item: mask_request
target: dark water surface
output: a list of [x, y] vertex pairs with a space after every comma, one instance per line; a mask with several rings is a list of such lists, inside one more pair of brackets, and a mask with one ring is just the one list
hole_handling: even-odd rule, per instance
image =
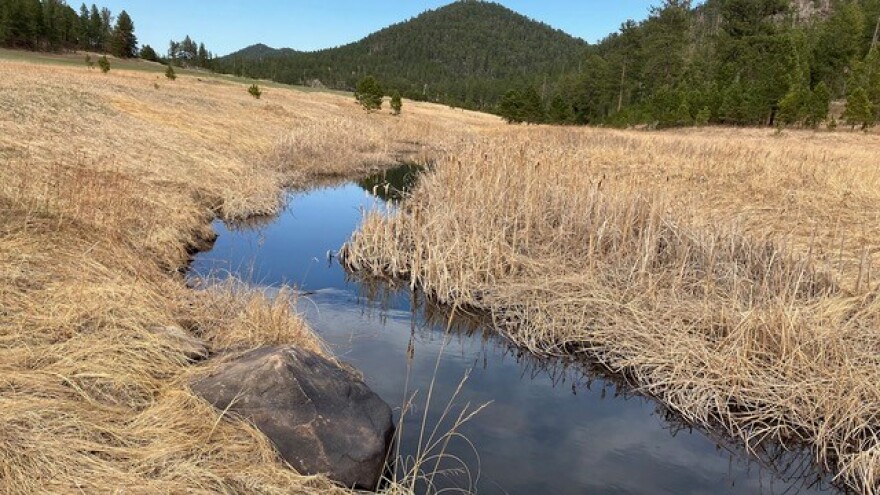
[[[476, 452], [461, 438], [450, 442], [448, 452], [465, 460], [471, 476], [451, 472], [434, 480], [439, 486], [468, 488], [472, 479], [479, 494], [788, 494], [833, 493], [826, 483], [819, 483], [805, 456], [764, 454], [763, 460], [745, 456], [737, 446], [720, 446], [705, 432], [691, 431], [649, 400], [631, 394], [583, 368], [539, 361], [520, 355], [484, 327], [457, 322], [447, 333], [446, 316], [406, 290], [381, 289], [351, 280], [335, 261], [328, 262], [327, 252], [337, 250], [357, 227], [364, 209], [382, 206], [395, 192], [385, 190], [382, 176], [363, 181], [292, 194], [285, 213], [263, 225], [234, 229], [217, 222], [219, 237], [212, 251], [199, 254], [193, 264], [194, 275], [233, 275], [260, 286], [295, 285], [309, 294], [299, 299], [300, 310], [335, 353], [363, 372], [366, 383], [399, 413], [405, 397], [417, 391], [414, 410], [406, 416], [400, 454], [416, 455], [423, 416], [426, 412], [427, 435], [433, 429], [465, 374], [470, 374], [453, 404], [453, 417], [466, 405], [490, 404], [459, 430], [476, 448]], [[399, 169], [386, 177], [399, 185], [412, 177], [409, 169]], [[433, 382], [432, 402], [426, 407], [424, 400]], [[447, 460], [440, 467], [452, 468], [457, 465]]]

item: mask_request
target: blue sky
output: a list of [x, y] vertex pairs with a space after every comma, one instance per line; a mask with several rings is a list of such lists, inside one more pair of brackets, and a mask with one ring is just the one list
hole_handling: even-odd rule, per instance
[[[109, 7], [115, 15], [124, 9], [132, 16], [140, 43], [151, 45], [161, 53], [166, 52], [169, 39], [182, 39], [187, 33], [218, 55], [224, 55], [249, 45], [260, 42], [277, 48], [286, 47], [302, 50], [312, 50], [336, 46], [355, 41], [390, 24], [408, 19], [424, 11], [448, 4], [450, 0], [157, 0], [96, 0], [97, 5]], [[530, 17], [592, 42], [618, 29], [625, 19], [644, 19], [651, 5], [660, 0], [500, 0], [499, 3]], [[81, 0], [68, 0], [69, 4], [78, 10]]]

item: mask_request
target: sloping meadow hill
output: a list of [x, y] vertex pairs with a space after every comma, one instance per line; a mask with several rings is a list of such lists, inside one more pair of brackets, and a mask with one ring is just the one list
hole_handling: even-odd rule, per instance
[[377, 276], [407, 279], [444, 304], [485, 311], [508, 339], [538, 355], [575, 357], [597, 362], [693, 423], [722, 431], [756, 449], [765, 441], [810, 450], [818, 463], [835, 474], [838, 483], [860, 493], [880, 494], [880, 308], [876, 256], [880, 241], [880, 136], [861, 133], [793, 132], [723, 128], [669, 132], [647, 132], [516, 126], [474, 140], [441, 157], [400, 209], [389, 216], [372, 212], [342, 252], [350, 269]]
[[[113, 69], [107, 75], [78, 64], [35, 64], [24, 53], [15, 60], [0, 60], [0, 270], [0, 492], [13, 493], [342, 493], [323, 477], [303, 477], [282, 464], [267, 438], [246, 423], [225, 420], [206, 402], [194, 396], [186, 385], [234, 352], [279, 342], [325, 353], [319, 340], [291, 310], [290, 300], [228, 287], [199, 292], [188, 289], [182, 274], [193, 251], [212, 239], [212, 218], [236, 219], [279, 211], [284, 187], [304, 188], [316, 181], [353, 176], [428, 152], [466, 132], [500, 125], [498, 118], [431, 105], [408, 104], [403, 117], [363, 112], [351, 96], [265, 86], [259, 101], [247, 93], [247, 85], [207, 76], [182, 75], [170, 82], [158, 72]], [[178, 335], [156, 330], [179, 327], [207, 342], [214, 357], [203, 364], [191, 364]]]

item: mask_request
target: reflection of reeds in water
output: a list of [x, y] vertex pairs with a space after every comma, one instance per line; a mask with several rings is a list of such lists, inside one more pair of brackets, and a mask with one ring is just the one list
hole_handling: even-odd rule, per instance
[[[415, 349], [414, 337], [418, 326], [415, 316], [417, 312], [413, 311], [412, 332], [407, 351], [407, 369], [403, 403], [400, 410], [400, 417], [395, 434], [395, 448], [389, 457], [385, 492], [391, 495], [415, 493], [475, 493], [479, 479], [479, 449], [459, 430], [490, 404], [458, 404], [458, 400], [470, 374], [470, 370], [466, 371], [452, 393], [446, 399], [435, 397], [435, 387], [439, 368], [450, 337], [463, 328], [462, 323], [468, 320], [453, 312], [438, 311], [430, 311], [431, 318], [442, 318], [446, 315], [445, 321], [434, 321], [444, 329], [441, 347], [435, 358], [434, 372], [427, 389], [410, 391], [410, 380]], [[364, 311], [375, 311], [374, 315], [383, 319], [399, 288], [393, 283], [383, 284], [370, 280], [359, 280], [363, 293]], [[415, 427], [419, 428], [415, 453], [401, 453], [404, 432]], [[449, 448], [455, 443], [462, 444], [472, 452], [477, 465], [452, 453]], [[424, 299], [420, 298], [417, 292], [412, 292], [412, 308], [418, 307]], [[450, 484], [460, 486], [451, 489]], [[436, 418], [430, 417], [440, 411]]]
[[[756, 477], [763, 479], [764, 473], [788, 485], [782, 493], [797, 493], [801, 490], [811, 489], [847, 491], [847, 487], [831, 480], [815, 463], [804, 446], [786, 445], [770, 440], [755, 444], [746, 449], [719, 424], [708, 427], [693, 424], [681, 414], [666, 407], [639, 389], [632, 376], [611, 370], [600, 361], [583, 356], [575, 358], [568, 356], [540, 356], [526, 351], [493, 326], [491, 315], [483, 310], [454, 308], [438, 302], [418, 288], [411, 291], [408, 282], [382, 277], [374, 277], [359, 273], [349, 273], [350, 277], [357, 282], [361, 292], [363, 309], [370, 317], [383, 318], [392, 306], [393, 299], [407, 293], [410, 299], [412, 333], [426, 339], [443, 339], [443, 351], [455, 338], [466, 339], [480, 338], [483, 348], [483, 367], [489, 366], [488, 355], [495, 354], [497, 359], [514, 358], [520, 367], [522, 376], [533, 380], [539, 377], [549, 379], [553, 386], [570, 388], [575, 395], [584, 390], [599, 389], [601, 398], [611, 397], [621, 400], [649, 400], [654, 406], [656, 415], [663, 419], [663, 426], [672, 436], [696, 430], [713, 441], [719, 450], [728, 451], [732, 463], [738, 460], [761, 471]], [[410, 352], [415, 352], [411, 339]], [[479, 451], [478, 441], [474, 448]]]
[[[656, 398], [691, 424], [717, 429], [744, 442], [750, 451], [766, 442], [811, 448], [819, 465], [835, 471], [841, 483], [867, 493], [878, 493], [880, 481], [880, 366], [877, 333], [880, 303], [871, 281], [870, 256], [853, 263], [836, 263], [829, 257], [843, 237], [821, 233], [788, 236], [782, 218], [755, 213], [762, 198], [738, 197], [726, 216], [740, 211], [743, 221], [715, 222], [718, 212], [701, 203], [701, 196], [729, 197], [706, 186], [716, 176], [733, 189], [759, 175], [766, 182], [802, 188], [836, 212], [840, 204], [824, 196], [837, 185], [814, 186], [820, 155], [803, 155], [800, 168], [788, 161], [800, 151], [790, 149], [784, 157], [771, 148], [762, 156], [738, 144], [670, 138], [608, 136], [608, 141], [584, 132], [586, 146], [561, 130], [542, 134], [543, 142], [511, 137], [472, 145], [441, 161], [434, 171], [424, 175], [412, 196], [397, 211], [371, 214], [341, 252], [350, 269], [375, 275], [405, 279], [443, 303], [477, 307], [492, 315], [494, 326], [519, 346], [539, 355], [592, 359], [629, 380], [641, 393]], [[634, 148], [665, 164], [666, 183], [679, 195], [674, 197], [633, 172], [621, 173], [602, 165], [608, 155], [629, 164]], [[671, 180], [678, 170], [690, 170], [689, 155], [703, 160], [699, 174]], [[736, 158], [747, 155], [765, 167], [759, 173]], [[761, 218], [765, 228], [760, 232], [750, 214]], [[770, 155], [791, 168], [765, 162]]]
[[420, 174], [430, 167], [430, 164], [426, 165], [422, 165], [415, 163], [409, 163], [397, 167], [380, 172], [357, 181], [358, 185], [367, 192], [387, 202], [398, 202], [405, 198], [415, 185]]

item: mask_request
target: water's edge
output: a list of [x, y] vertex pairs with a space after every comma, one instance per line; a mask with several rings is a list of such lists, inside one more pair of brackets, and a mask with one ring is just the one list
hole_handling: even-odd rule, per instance
[[[413, 170], [396, 169], [346, 185], [290, 192], [288, 208], [281, 215], [245, 229], [214, 222], [219, 234], [212, 249], [195, 254], [190, 270], [195, 276], [216, 273], [219, 260], [227, 272], [269, 288], [293, 283], [311, 295], [301, 299], [299, 309], [314, 330], [331, 345], [335, 354], [363, 372], [368, 384], [390, 404], [403, 405], [415, 384], [423, 388], [428, 384], [437, 397], [452, 397], [463, 373], [471, 373], [471, 381], [457, 399], [475, 404], [488, 397], [495, 401], [479, 418], [463, 429], [483, 456], [475, 459], [483, 474], [475, 487], [483, 492], [501, 489], [508, 493], [584, 493], [821, 493], [828, 489], [827, 480], [802, 456], [769, 446], [755, 456], [745, 454], [741, 445], [715, 431], [696, 430], [656, 400], [636, 393], [626, 377], [586, 361], [533, 358], [514, 346], [481, 318], [454, 319], [456, 324], [448, 330], [449, 312], [419, 294], [352, 276], [331, 260], [322, 268], [321, 254], [340, 247], [358, 224], [362, 210], [400, 197], [394, 191], [412, 183]], [[422, 410], [426, 424], [443, 424], [443, 416], [429, 404]], [[412, 432], [401, 438], [402, 452], [414, 451]], [[720, 454], [707, 454], [714, 450], [728, 452], [728, 458], [719, 463]], [[467, 448], [453, 451], [454, 455], [471, 456]], [[645, 425], [646, 417], [660, 418], [660, 422]], [[609, 393], [623, 401], [605, 401]], [[541, 445], [552, 438], [559, 445]], [[570, 400], [562, 395], [586, 397]], [[393, 179], [394, 187], [382, 188]], [[659, 439], [657, 430], [669, 438]], [[594, 448], [603, 441], [607, 448]]]

